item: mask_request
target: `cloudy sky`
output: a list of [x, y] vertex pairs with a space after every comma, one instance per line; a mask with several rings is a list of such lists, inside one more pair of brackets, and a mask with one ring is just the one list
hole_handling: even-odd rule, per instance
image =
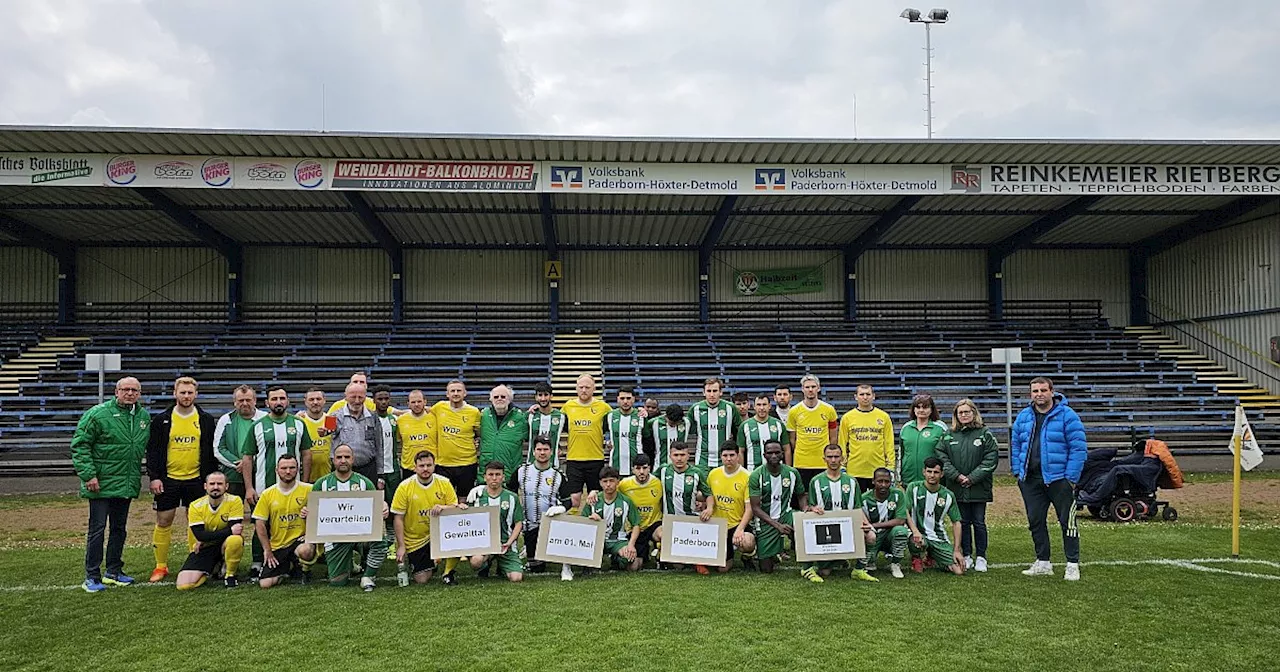
[[[435, 132], [709, 136], [920, 137], [924, 136], [924, 28], [897, 18], [908, 0], [610, 0], [604, 3], [581, 0], [4, 0], [0, 47], [0, 123]], [[1189, 0], [956, 0], [948, 3], [952, 21], [934, 29], [936, 137], [1280, 138], [1280, 39], [1280, 2]]]

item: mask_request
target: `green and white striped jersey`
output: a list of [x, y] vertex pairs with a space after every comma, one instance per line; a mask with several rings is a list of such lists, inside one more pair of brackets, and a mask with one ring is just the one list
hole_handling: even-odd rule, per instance
[[804, 486], [800, 481], [799, 471], [788, 465], [780, 463], [778, 475], [773, 474], [766, 465], [762, 465], [751, 472], [749, 479], [749, 497], [759, 497], [761, 505], [768, 513], [771, 519], [780, 520], [793, 509], [794, 496], [805, 492]]
[[908, 506], [905, 493], [897, 487], [891, 487], [885, 500], [881, 501], [877, 499], [874, 489], [861, 493], [860, 504], [867, 521], [872, 524], [880, 523], [897, 518], [901, 518], [905, 521], [908, 515]]
[[644, 420], [635, 408], [627, 415], [616, 409], [606, 414], [605, 440], [608, 445], [607, 463], [623, 476], [631, 475], [634, 458], [641, 453]]
[[662, 467], [670, 463], [669, 451], [671, 444], [677, 441], [687, 442], [691, 432], [691, 427], [688, 417], [683, 418], [679, 424], [673, 426], [669, 424], [665, 415], [659, 415], [658, 417], [648, 420], [648, 430], [654, 438], [655, 446], [655, 462], [652, 468], [655, 472]]
[[613, 502], [606, 502], [605, 496], [602, 491], [597, 497], [595, 504], [583, 506], [579, 514], [585, 517], [590, 517], [593, 513], [599, 516], [606, 525], [604, 541], [628, 541], [630, 530], [639, 523], [639, 512], [635, 505], [627, 496], [616, 492]]
[[[376, 485], [363, 475], [352, 471], [346, 481], [339, 480], [337, 472], [333, 472], [317, 480], [312, 486], [312, 491], [370, 491], [376, 489]], [[387, 484], [388, 489], [395, 484]]]
[[559, 467], [559, 456], [561, 441], [566, 425], [566, 416], [559, 410], [553, 409], [548, 415], [536, 410], [527, 415], [529, 428], [528, 439], [528, 447], [525, 462], [530, 463], [534, 462], [533, 453], [533, 445], [536, 438], [542, 435], [547, 436], [551, 443], [551, 462], [553, 466]]
[[708, 471], [720, 465], [719, 447], [726, 441], [735, 438], [739, 417], [737, 408], [729, 401], [723, 399], [714, 407], [709, 407], [705, 400], [696, 403], [690, 408], [689, 416], [693, 431], [696, 435], [696, 443], [692, 457], [695, 463]]
[[382, 435], [382, 451], [375, 461], [379, 474], [400, 474], [401, 439], [398, 430], [397, 417], [389, 412], [384, 416], [377, 416]]
[[503, 488], [497, 496], [490, 495], [485, 485], [478, 485], [471, 490], [466, 499], [467, 505], [471, 507], [498, 507], [500, 511], [500, 540], [503, 544], [509, 539], [514, 526], [524, 520], [524, 512], [519, 498], [515, 493]]
[[697, 515], [694, 506], [697, 494], [701, 493], [704, 497], [711, 497], [712, 495], [706, 472], [691, 463], [684, 472], [678, 472], [671, 464], [662, 468], [661, 475], [663, 490], [663, 515]]
[[291, 414], [279, 420], [268, 414], [254, 422], [251, 430], [246, 438], [245, 455], [253, 455], [254, 477], [254, 489], [260, 493], [276, 483], [276, 469], [278, 460], [286, 454], [299, 458], [299, 468], [298, 479], [302, 478], [301, 460], [305, 454], [308, 460], [311, 443], [310, 435], [302, 420]]
[[845, 472], [841, 473], [838, 479], [832, 480], [825, 471], [813, 477], [808, 492], [808, 501], [810, 506], [820, 506], [824, 511], [843, 510], [851, 510], [859, 507], [859, 490], [856, 480]]
[[771, 415], [764, 422], [760, 422], [756, 416], [751, 416], [739, 426], [736, 440], [740, 448], [744, 451], [743, 458], [743, 467], [752, 471], [764, 464], [763, 455], [763, 448], [765, 443], [772, 440], [776, 440], [785, 445], [787, 441], [785, 425], [777, 418]]
[[930, 492], [923, 481], [918, 481], [907, 486], [906, 495], [910, 512], [917, 528], [926, 539], [937, 542], [951, 542], [948, 531], [949, 524], [960, 520], [959, 508], [954, 493], [940, 485], [937, 492]]

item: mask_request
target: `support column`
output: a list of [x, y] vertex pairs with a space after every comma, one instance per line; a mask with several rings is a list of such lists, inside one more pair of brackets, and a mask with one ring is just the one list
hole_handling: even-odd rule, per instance
[[1140, 246], [1129, 248], [1128, 259], [1129, 287], [1130, 325], [1137, 326], [1149, 325], [1150, 321], [1148, 297], [1148, 276], [1147, 272], [1149, 258], [1147, 249]]
[[1002, 320], [1004, 304], [1003, 279], [1002, 269], [1004, 258], [997, 250], [988, 250], [986, 254], [986, 270], [988, 290], [989, 315], [992, 320]]
[[843, 253], [844, 281], [845, 293], [844, 297], [845, 305], [845, 320], [851, 323], [857, 320], [858, 303], [857, 298], [856, 268], [858, 257], [852, 250], [846, 249]]
[[57, 296], [58, 302], [57, 323], [61, 325], [71, 324], [75, 321], [76, 298], [77, 268], [76, 249], [64, 249], [57, 254], [58, 270], [58, 277]]

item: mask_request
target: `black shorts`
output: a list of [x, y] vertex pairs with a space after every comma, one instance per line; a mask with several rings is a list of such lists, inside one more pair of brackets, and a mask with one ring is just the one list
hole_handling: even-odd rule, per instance
[[431, 555], [431, 547], [429, 543], [414, 551], [410, 552], [406, 555], [406, 563], [411, 574], [416, 574], [434, 570], [437, 565]]
[[585, 485], [588, 491], [597, 491], [601, 490], [600, 481], [600, 473], [604, 466], [604, 460], [576, 461], [565, 460], [566, 470], [561, 492], [561, 498], [567, 498], [576, 493], [580, 493]]
[[802, 468], [797, 468], [799, 475], [805, 491], [807, 492], [810, 486], [812, 479], [818, 475], [825, 472], [825, 468], [810, 469]]
[[300, 539], [283, 548], [273, 550], [273, 554], [277, 561], [277, 565], [273, 568], [264, 563], [261, 570], [260, 578], [264, 579], [289, 575], [295, 567], [300, 567], [300, 560], [296, 554], [297, 548], [304, 542]]
[[460, 500], [465, 499], [476, 483], [478, 469], [475, 463], [469, 465], [457, 466], [448, 466], [436, 465], [435, 473], [446, 477], [453, 486]]
[[180, 506], [188, 508], [191, 504], [205, 495], [202, 479], [175, 480], [165, 477], [160, 479], [163, 485], [163, 492], [153, 497], [153, 509], [157, 511], [168, 511], [176, 509]]
[[234, 495], [243, 499], [246, 494], [246, 488], [244, 482], [228, 482], [227, 487], [227, 493]]
[[855, 481], [857, 482], [860, 492], [866, 492], [874, 488], [873, 481], [874, 479], [870, 477], [855, 477]]
[[726, 561], [734, 559], [735, 549], [733, 542], [734, 535], [737, 530], [737, 525], [731, 525], [727, 527], [726, 538]]
[[222, 543], [209, 543], [201, 545], [201, 550], [189, 554], [179, 571], [198, 571], [208, 575], [212, 574], [217, 564], [223, 560]]
[[637, 550], [637, 557], [647, 561], [649, 554], [650, 546], [653, 542], [653, 536], [662, 526], [662, 521], [657, 521], [651, 525], [642, 529], [637, 538], [635, 546]]

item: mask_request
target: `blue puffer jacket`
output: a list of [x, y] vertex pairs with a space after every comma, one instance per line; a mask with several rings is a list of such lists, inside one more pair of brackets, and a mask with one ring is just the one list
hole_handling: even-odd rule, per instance
[[[1079, 482], [1088, 451], [1084, 426], [1075, 411], [1068, 406], [1065, 396], [1055, 392], [1053, 406], [1044, 421], [1040, 441], [1041, 468], [1043, 481], [1047, 484], [1065, 478], [1074, 483]], [[1029, 406], [1019, 413], [1012, 426], [1011, 465], [1014, 475], [1020, 480], [1025, 480], [1030, 438], [1035, 426], [1035, 418], [1033, 408]]]

